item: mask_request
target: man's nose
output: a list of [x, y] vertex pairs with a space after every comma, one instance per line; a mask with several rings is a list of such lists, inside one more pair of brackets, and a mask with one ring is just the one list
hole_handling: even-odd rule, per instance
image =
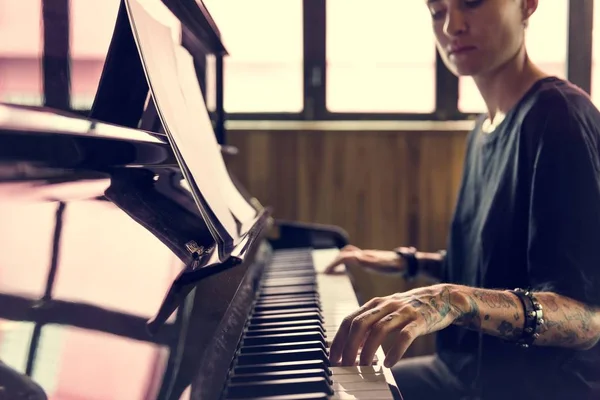
[[446, 19], [444, 25], [444, 33], [449, 37], [454, 37], [459, 35], [467, 31], [468, 29], [467, 21], [464, 14], [460, 9], [454, 8], [450, 8], [446, 14]]

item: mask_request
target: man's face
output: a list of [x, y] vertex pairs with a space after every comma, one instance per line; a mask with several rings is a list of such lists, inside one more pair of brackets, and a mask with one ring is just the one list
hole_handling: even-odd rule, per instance
[[438, 49], [446, 65], [454, 74], [472, 76], [482, 75], [492, 72], [514, 57], [524, 43], [525, 19], [532, 13], [528, 10], [538, 3], [532, 0], [427, 0], [426, 2], [432, 16], [432, 21]]

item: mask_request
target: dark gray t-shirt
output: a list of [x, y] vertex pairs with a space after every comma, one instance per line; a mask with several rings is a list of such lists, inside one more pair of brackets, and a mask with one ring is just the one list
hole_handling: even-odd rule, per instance
[[[496, 289], [531, 288], [552, 291], [592, 305], [600, 305], [600, 114], [585, 93], [566, 81], [552, 77], [538, 81], [492, 133], [481, 132], [481, 120], [469, 136], [463, 179], [451, 228], [446, 263], [446, 281], [471, 286]], [[452, 326], [438, 333], [438, 354], [467, 385], [476, 380], [483, 389], [486, 398], [503, 398], [600, 399], [600, 345], [588, 351], [576, 351], [552, 347], [519, 348], [498, 338]]]

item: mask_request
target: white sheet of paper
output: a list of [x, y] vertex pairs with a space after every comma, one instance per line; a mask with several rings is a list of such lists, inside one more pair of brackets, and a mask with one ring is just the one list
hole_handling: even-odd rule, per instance
[[183, 95], [180, 84], [174, 44], [171, 29], [158, 21], [143, 7], [148, 3], [158, 3], [151, 7], [165, 6], [158, 0], [126, 0], [138, 49], [142, 58], [150, 89], [171, 144], [179, 150], [195, 182], [207, 204], [231, 237], [235, 240], [239, 237], [235, 220], [228, 207], [218, 183], [215, 165], [219, 164], [202, 134], [198, 134], [198, 129], [190, 115], [186, 100]]
[[215, 168], [216, 178], [222, 192], [222, 196], [226, 199], [228, 207], [233, 214], [242, 224], [253, 219], [256, 215], [256, 211], [241, 194], [235, 186], [229, 174], [213, 130], [212, 124], [200, 86], [197, 78], [192, 56], [186, 49], [178, 45], [175, 49], [177, 62], [179, 70], [179, 80], [183, 94], [187, 104], [190, 117], [195, 128], [194, 135], [198, 135], [203, 137], [203, 141], [208, 148], [206, 150], [214, 154], [211, 158], [211, 162], [216, 163], [212, 166]]

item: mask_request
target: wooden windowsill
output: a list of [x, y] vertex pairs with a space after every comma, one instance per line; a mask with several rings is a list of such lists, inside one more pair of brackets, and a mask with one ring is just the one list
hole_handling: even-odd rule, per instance
[[438, 131], [457, 132], [463, 132], [472, 130], [476, 122], [467, 120], [463, 121], [250, 121], [239, 121], [231, 120], [226, 122], [226, 129], [232, 131], [251, 131], [253, 130], [262, 131], [350, 131], [354, 132], [361, 131], [369, 132], [384, 131], [413, 131], [434, 132]]

